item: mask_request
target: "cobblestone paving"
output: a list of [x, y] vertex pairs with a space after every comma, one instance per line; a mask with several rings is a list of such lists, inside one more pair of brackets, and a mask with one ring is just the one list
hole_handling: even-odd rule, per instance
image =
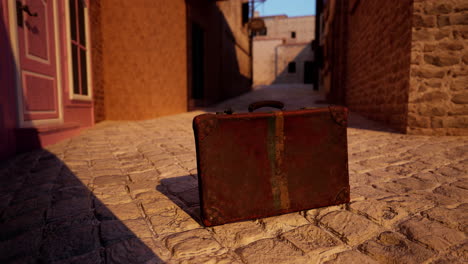
[[[360, 263], [468, 263], [467, 225], [468, 219], [468, 137], [447, 137], [409, 136], [396, 133], [356, 115], [351, 115], [348, 133], [350, 178], [352, 202], [347, 205], [310, 210], [257, 220], [223, 225], [212, 228], [203, 228], [199, 223], [199, 208], [195, 148], [191, 123], [193, 117], [202, 111], [198, 111], [151, 120], [135, 122], [103, 122], [75, 137], [42, 150], [16, 156], [0, 164], [0, 263]], [[321, 97], [309, 88], [277, 86], [258, 90], [222, 104], [217, 109], [231, 106], [236, 110], [244, 110], [249, 103], [258, 99], [280, 99], [285, 101], [288, 109], [311, 105]]]

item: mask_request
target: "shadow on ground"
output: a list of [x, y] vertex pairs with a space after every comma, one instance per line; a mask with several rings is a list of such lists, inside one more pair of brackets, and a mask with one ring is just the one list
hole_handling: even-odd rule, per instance
[[0, 189], [1, 204], [0, 211], [0, 263], [162, 263], [161, 259], [150, 249], [151, 238], [140, 238], [130, 229], [142, 229], [146, 223], [142, 217], [125, 222], [119, 219], [93, 194], [92, 190], [75, 175], [60, 159], [53, 154], [44, 150], [39, 150], [18, 156], [0, 165], [0, 174], [2, 182]]
[[168, 198], [182, 210], [189, 215], [201, 226], [204, 226], [201, 220], [200, 209], [200, 196], [198, 186], [198, 182], [195, 176], [189, 175], [184, 175], [186, 176], [181, 176], [163, 179], [161, 180], [159, 185], [156, 186], [156, 190], [168, 197]]
[[370, 130], [375, 131], [392, 133], [399, 134], [404, 134], [394, 129], [390, 128], [389, 126], [383, 123], [375, 121], [370, 120], [362, 116], [357, 113], [351, 112], [348, 117], [348, 128], [352, 128], [364, 130]]

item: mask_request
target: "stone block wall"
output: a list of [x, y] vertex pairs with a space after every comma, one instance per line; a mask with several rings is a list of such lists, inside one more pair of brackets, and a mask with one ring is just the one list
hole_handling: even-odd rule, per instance
[[[404, 132], [406, 128], [406, 120], [410, 71], [410, 59], [412, 26], [411, 21], [413, 0], [400, 0], [396, 1], [390, 0], [381, 1], [369, 0], [361, 0], [350, 6], [346, 13], [348, 17], [347, 26], [348, 38], [347, 36], [346, 79], [346, 103], [350, 110], [358, 112], [371, 119], [385, 122], [399, 131]], [[340, 19], [335, 15], [335, 19]]]
[[407, 133], [414, 134], [459, 135], [468, 135], [468, 2], [464, 0], [451, 0], [447, 1], [429, 0], [414, 0], [414, 12], [412, 29], [413, 33], [411, 55], [411, 75], [408, 106], [408, 114]]

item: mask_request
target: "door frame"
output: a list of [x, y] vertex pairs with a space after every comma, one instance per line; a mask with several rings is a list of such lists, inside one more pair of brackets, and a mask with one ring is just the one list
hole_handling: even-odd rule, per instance
[[61, 57], [61, 48], [59, 34], [60, 33], [58, 13], [58, 1], [52, 1], [53, 9], [54, 36], [56, 57], [56, 79], [58, 118], [35, 120], [24, 120], [23, 88], [20, 74], [21, 72], [21, 63], [19, 53], [18, 28], [16, 9], [16, 0], [8, 0], [9, 29], [10, 41], [13, 52], [15, 72], [15, 84], [17, 107], [17, 120], [19, 128], [24, 128], [33, 127], [41, 125], [59, 124], [63, 123], [63, 113], [62, 90], [62, 80]]

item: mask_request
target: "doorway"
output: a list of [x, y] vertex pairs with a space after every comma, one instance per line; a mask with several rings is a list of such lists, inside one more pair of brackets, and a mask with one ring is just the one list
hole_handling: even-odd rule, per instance
[[304, 84], [312, 84], [313, 82], [313, 76], [314, 62], [312, 61], [305, 61], [304, 64]]
[[202, 28], [197, 23], [192, 23], [192, 34], [191, 39], [192, 43], [192, 68], [192, 88], [191, 95], [192, 99], [201, 100], [204, 96], [204, 82], [205, 84], [204, 75], [205, 71], [204, 70], [204, 32]]

